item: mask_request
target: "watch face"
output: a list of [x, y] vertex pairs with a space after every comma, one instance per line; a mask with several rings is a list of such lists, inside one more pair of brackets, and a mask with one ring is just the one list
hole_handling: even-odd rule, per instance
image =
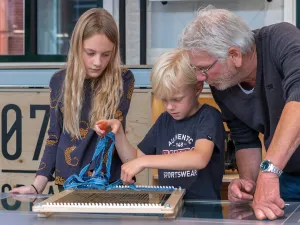
[[261, 170], [263, 170], [263, 171], [267, 169], [268, 169], [268, 168], [270, 164], [271, 163], [267, 160], [266, 160], [262, 162], [260, 166]]

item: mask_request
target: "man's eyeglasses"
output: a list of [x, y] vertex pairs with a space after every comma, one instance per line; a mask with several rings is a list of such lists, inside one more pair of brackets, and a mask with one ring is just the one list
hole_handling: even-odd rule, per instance
[[218, 60], [219, 59], [216, 60], [210, 65], [205, 69], [200, 68], [196, 66], [191, 65], [191, 66], [194, 70], [197, 74], [197, 71], [201, 72], [203, 75], [208, 76], [207, 72], [215, 65]]

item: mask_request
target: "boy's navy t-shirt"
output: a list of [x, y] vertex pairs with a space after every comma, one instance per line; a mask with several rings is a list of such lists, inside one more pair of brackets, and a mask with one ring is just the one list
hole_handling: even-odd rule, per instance
[[166, 112], [162, 113], [145, 137], [138, 145], [138, 147], [145, 155], [152, 155], [173, 154], [185, 151], [194, 151], [195, 143], [198, 139], [207, 139], [212, 141], [215, 145], [212, 156], [208, 164], [204, 169], [198, 170], [158, 170], [159, 180], [159, 185], [162, 185], [179, 187], [186, 189], [185, 199], [196, 199], [219, 200], [224, 170], [224, 155], [225, 133], [221, 115], [219, 111], [213, 107], [206, 104], [204, 104], [195, 114], [182, 120], [176, 120]]

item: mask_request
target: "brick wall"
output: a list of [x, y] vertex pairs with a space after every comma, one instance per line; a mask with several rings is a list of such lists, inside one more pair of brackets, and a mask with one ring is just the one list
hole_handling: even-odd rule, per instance
[[[8, 23], [10, 33], [8, 41], [8, 54], [13, 55], [20, 55], [24, 54], [24, 25], [24, 0], [8, 0], [8, 9], [9, 25]], [[20, 31], [23, 31], [23, 33], [20, 33]], [[14, 31], [18, 31], [19, 32], [14, 32]]]

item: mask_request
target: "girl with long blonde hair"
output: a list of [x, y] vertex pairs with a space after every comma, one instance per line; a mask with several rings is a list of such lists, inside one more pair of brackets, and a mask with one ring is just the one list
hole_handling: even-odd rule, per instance
[[[105, 9], [99, 8], [94, 8], [85, 12], [78, 20], [73, 31], [71, 39], [66, 68], [55, 73], [50, 81], [50, 123], [46, 145], [42, 159], [34, 181], [32, 185], [15, 188], [10, 192], [19, 193], [42, 193], [45, 188], [48, 181], [54, 180], [61, 191], [65, 180], [71, 175], [80, 171], [91, 160], [99, 137], [92, 128], [96, 121], [100, 119], [119, 119], [124, 125], [129, 108], [134, 85], [134, 78], [132, 73], [128, 70], [121, 71], [121, 63], [119, 49], [119, 36], [118, 29], [113, 17]], [[118, 155], [115, 151], [111, 167], [111, 180], [114, 181], [120, 178], [120, 169], [122, 163]], [[52, 177], [55, 171], [55, 178]], [[90, 171], [94, 168], [90, 167]]]

